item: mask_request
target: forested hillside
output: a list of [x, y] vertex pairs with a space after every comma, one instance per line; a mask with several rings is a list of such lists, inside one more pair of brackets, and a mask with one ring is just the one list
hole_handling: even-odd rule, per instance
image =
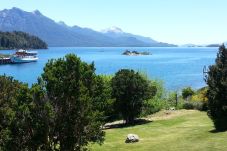
[[30, 35], [26, 33], [17, 31], [13, 31], [15, 32], [0, 32], [0, 49], [45, 49], [47, 48], [47, 44], [39, 38], [35, 36]]

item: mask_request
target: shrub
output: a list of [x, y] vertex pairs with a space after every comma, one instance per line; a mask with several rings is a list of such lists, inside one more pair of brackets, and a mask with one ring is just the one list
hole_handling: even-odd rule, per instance
[[183, 108], [186, 109], [194, 109], [194, 104], [191, 102], [186, 102], [183, 104]]
[[188, 88], [184, 88], [182, 91], [182, 95], [183, 99], [186, 99], [191, 96], [195, 93], [193, 89], [190, 87], [186, 87]]
[[176, 109], [182, 109], [183, 107], [184, 99], [183, 101], [179, 94], [176, 92], [169, 92], [167, 96], [167, 100], [169, 105], [168, 109], [174, 107]]
[[170, 106], [169, 105], [166, 99], [166, 92], [163, 85], [163, 82], [159, 80], [149, 80], [147, 77], [145, 77], [150, 83], [150, 84], [155, 86], [157, 90], [156, 89], [156, 93], [155, 96], [150, 99], [146, 100], [143, 104], [141, 116], [146, 116], [152, 114], [161, 110], [162, 109], [166, 109]]
[[203, 102], [198, 102], [188, 101], [183, 104], [183, 109], [193, 109], [201, 111], [206, 111], [207, 109], [207, 104]]

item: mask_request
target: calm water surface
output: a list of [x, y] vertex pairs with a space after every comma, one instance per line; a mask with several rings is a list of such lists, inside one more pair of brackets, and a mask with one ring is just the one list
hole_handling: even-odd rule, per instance
[[[77, 48], [79, 47], [71, 48], [55, 47], [51, 47], [47, 50], [38, 50], [38, 54], [39, 58], [38, 62], [29, 63], [25, 64], [20, 64], [0, 65], [0, 75], [6, 74], [12, 76], [16, 79], [31, 84], [36, 82], [39, 75], [43, 72], [43, 68], [49, 59], [62, 57], [68, 53], [72, 53], [77, 55], [84, 61], [90, 63], [93, 61], [95, 62], [96, 72], [99, 74], [113, 74], [120, 69], [124, 68], [128, 68], [147, 73], [150, 78], [163, 80], [165, 85], [167, 89], [174, 90], [178, 90], [186, 86], [191, 86], [194, 88], [199, 88], [205, 86], [205, 83], [203, 79], [203, 67], [208, 66], [214, 63], [218, 49], [218, 48], [161, 48], [162, 47], [156, 48], [99, 48]], [[149, 56], [125, 56], [121, 55], [126, 49], [140, 51], [148, 51], [153, 54]], [[14, 53], [14, 50], [4, 50], [0, 52], [10, 54]]]

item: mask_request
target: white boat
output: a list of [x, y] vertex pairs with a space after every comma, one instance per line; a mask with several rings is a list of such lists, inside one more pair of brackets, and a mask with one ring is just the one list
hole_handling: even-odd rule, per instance
[[19, 50], [15, 53], [15, 54], [10, 57], [12, 58], [10, 58], [12, 63], [23, 63], [34, 62], [38, 60], [37, 53], [38, 52], [32, 51], [21, 50], [23, 49]]

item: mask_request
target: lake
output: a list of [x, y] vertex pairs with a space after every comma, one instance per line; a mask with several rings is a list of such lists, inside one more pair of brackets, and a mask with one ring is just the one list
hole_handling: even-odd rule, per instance
[[[38, 50], [38, 55], [39, 59], [37, 62], [22, 64], [18, 64], [0, 65], [0, 75], [6, 74], [12, 76], [16, 79], [31, 84], [36, 82], [38, 76], [40, 76], [43, 71], [43, 68], [49, 59], [62, 57], [67, 54], [70, 53], [76, 54], [78, 56], [84, 61], [90, 63], [94, 61], [96, 69], [96, 74], [113, 74], [120, 69], [125, 68], [137, 70], [147, 74], [150, 78], [163, 80], [166, 88], [170, 90], [179, 90], [184, 87], [190, 86], [196, 89], [205, 86], [205, 83], [203, 79], [203, 67], [211, 65], [215, 62], [216, 55], [218, 51], [218, 48], [214, 48], [200, 47], [196, 48], [166, 47], [156, 47], [122, 48], [118, 47], [113, 48], [81, 47], [51, 47], [46, 50]], [[149, 51], [153, 55], [145, 56], [127, 56], [121, 55], [126, 49], [130, 50], [143, 51]], [[1, 50], [0, 53], [13, 54], [15, 50]]]

